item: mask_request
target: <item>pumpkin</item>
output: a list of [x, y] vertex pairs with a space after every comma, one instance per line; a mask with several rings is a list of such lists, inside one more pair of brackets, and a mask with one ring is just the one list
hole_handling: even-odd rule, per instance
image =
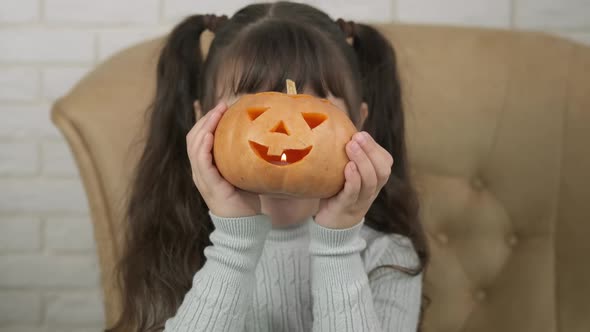
[[296, 94], [293, 82], [288, 80], [288, 93], [266, 92], [244, 95], [226, 111], [218, 124], [214, 138], [214, 160], [219, 171], [226, 180], [238, 188], [255, 193], [302, 198], [324, 198], [332, 196], [339, 192], [344, 184], [344, 168], [349, 160], [345, 151], [345, 146], [357, 130], [346, 113], [328, 100], [304, 94]]

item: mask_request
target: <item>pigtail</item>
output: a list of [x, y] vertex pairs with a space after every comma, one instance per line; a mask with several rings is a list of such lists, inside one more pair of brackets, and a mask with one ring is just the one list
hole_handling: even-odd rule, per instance
[[[197, 99], [198, 85], [203, 62], [200, 46], [200, 36], [206, 28], [205, 15], [194, 15], [184, 20], [171, 32], [161, 53], [157, 67], [157, 82], [156, 97], [154, 103], [154, 110], [170, 111], [182, 113], [183, 117], [178, 119], [179, 125], [184, 126], [194, 122], [193, 102]], [[154, 114], [165, 118], [166, 114]]]
[[[408, 236], [413, 237], [415, 230], [413, 224], [417, 218], [417, 202], [409, 178], [405, 145], [405, 130], [402, 97], [395, 52], [388, 40], [380, 33], [372, 27], [360, 24], [354, 24], [352, 29], [353, 41], [352, 46], [356, 54], [362, 81], [363, 91], [363, 100], [368, 104], [369, 114], [363, 125], [363, 130], [369, 132], [380, 145], [390, 152], [394, 159], [394, 163], [389, 182], [381, 192], [369, 213], [377, 220], [383, 220], [383, 223], [396, 228], [385, 230], [389, 232], [394, 232]], [[386, 222], [385, 218], [396, 221]]]
[[156, 94], [152, 105], [146, 115], [149, 121], [148, 135], [145, 140], [145, 148], [135, 171], [135, 176], [130, 188], [124, 246], [121, 259], [117, 267], [119, 287], [122, 295], [122, 313], [114, 327], [106, 331], [155, 331], [161, 329], [166, 318], [171, 317], [182, 301], [182, 296], [190, 289], [192, 276], [204, 263], [203, 249], [209, 244], [208, 236], [213, 227], [207, 215], [206, 205], [192, 182], [190, 164], [186, 155], [186, 135], [195, 122], [193, 102], [198, 98], [199, 85], [203, 64], [200, 46], [200, 34], [208, 28], [207, 16], [195, 15], [183, 20], [169, 35], [161, 52], [157, 68]]
[[[379, 266], [369, 274], [383, 268], [392, 268], [413, 275], [423, 272], [428, 262], [429, 255], [424, 231], [418, 219], [418, 200], [410, 180], [405, 140], [405, 125], [402, 95], [395, 50], [386, 38], [374, 28], [367, 25], [357, 24], [347, 21], [344, 31], [352, 37], [352, 46], [356, 54], [360, 71], [363, 89], [363, 100], [367, 103], [369, 111], [368, 116], [363, 125], [363, 129], [371, 134], [380, 145], [390, 152], [395, 161], [389, 181], [381, 191], [366, 216], [372, 227], [384, 232], [402, 234], [411, 239], [421, 264], [417, 267], [406, 267], [394, 265]], [[431, 300], [424, 294], [420, 315], [420, 331], [424, 312]], [[344, 23], [340, 22], [341, 28]]]
[[363, 128], [371, 133], [378, 142], [394, 156], [397, 165], [394, 169], [401, 178], [406, 176], [406, 160], [404, 138], [404, 115], [402, 105], [402, 97], [395, 52], [391, 45], [385, 37], [372, 27], [361, 24], [353, 24], [353, 41], [352, 46], [357, 56], [363, 89], [363, 99], [367, 104], [370, 111]]
[[[409, 179], [408, 164], [405, 145], [405, 134], [404, 115], [400, 82], [398, 72], [396, 56], [393, 48], [386, 38], [372, 27], [361, 24], [352, 24], [352, 46], [356, 54], [363, 88], [363, 100], [367, 103], [369, 111], [368, 116], [363, 125], [363, 130], [369, 132], [380, 145], [390, 152], [395, 161], [389, 181], [379, 195], [368, 215], [383, 227], [382, 231], [399, 233], [412, 238], [422, 230], [416, 230], [417, 210], [417, 200]], [[420, 249], [422, 243], [416, 243]]]

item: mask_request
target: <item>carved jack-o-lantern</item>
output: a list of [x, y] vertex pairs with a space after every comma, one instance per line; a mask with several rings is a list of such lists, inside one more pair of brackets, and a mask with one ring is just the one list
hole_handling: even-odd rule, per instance
[[251, 192], [299, 197], [318, 198], [330, 197], [340, 191], [344, 183], [344, 168], [349, 159], [345, 152], [345, 146], [356, 130], [346, 113], [327, 100], [307, 95], [295, 94], [292, 87], [288, 94], [273, 92], [265, 92], [243, 96], [225, 112], [216, 129], [214, 144], [214, 156], [217, 167], [224, 178], [237, 187]]

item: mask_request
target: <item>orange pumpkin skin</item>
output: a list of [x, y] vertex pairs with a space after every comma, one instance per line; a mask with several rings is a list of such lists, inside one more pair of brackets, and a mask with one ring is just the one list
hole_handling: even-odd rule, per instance
[[[345, 151], [345, 146], [357, 130], [346, 113], [327, 100], [301, 94], [292, 95], [275, 92], [264, 92], [243, 96], [225, 112], [216, 129], [214, 141], [214, 157], [217, 168], [225, 179], [238, 188], [255, 193], [302, 198], [325, 198], [335, 195], [344, 187], [344, 168], [349, 160]], [[281, 162], [281, 158], [287, 158], [286, 162]]]

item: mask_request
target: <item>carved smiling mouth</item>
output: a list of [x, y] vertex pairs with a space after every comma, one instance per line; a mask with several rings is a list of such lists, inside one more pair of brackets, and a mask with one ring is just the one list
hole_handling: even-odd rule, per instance
[[282, 166], [290, 165], [299, 161], [306, 157], [309, 153], [313, 147], [310, 146], [304, 149], [289, 149], [283, 150], [282, 154], [278, 156], [268, 155], [268, 147], [249, 140], [250, 146], [252, 149], [259, 157], [272, 164]]

